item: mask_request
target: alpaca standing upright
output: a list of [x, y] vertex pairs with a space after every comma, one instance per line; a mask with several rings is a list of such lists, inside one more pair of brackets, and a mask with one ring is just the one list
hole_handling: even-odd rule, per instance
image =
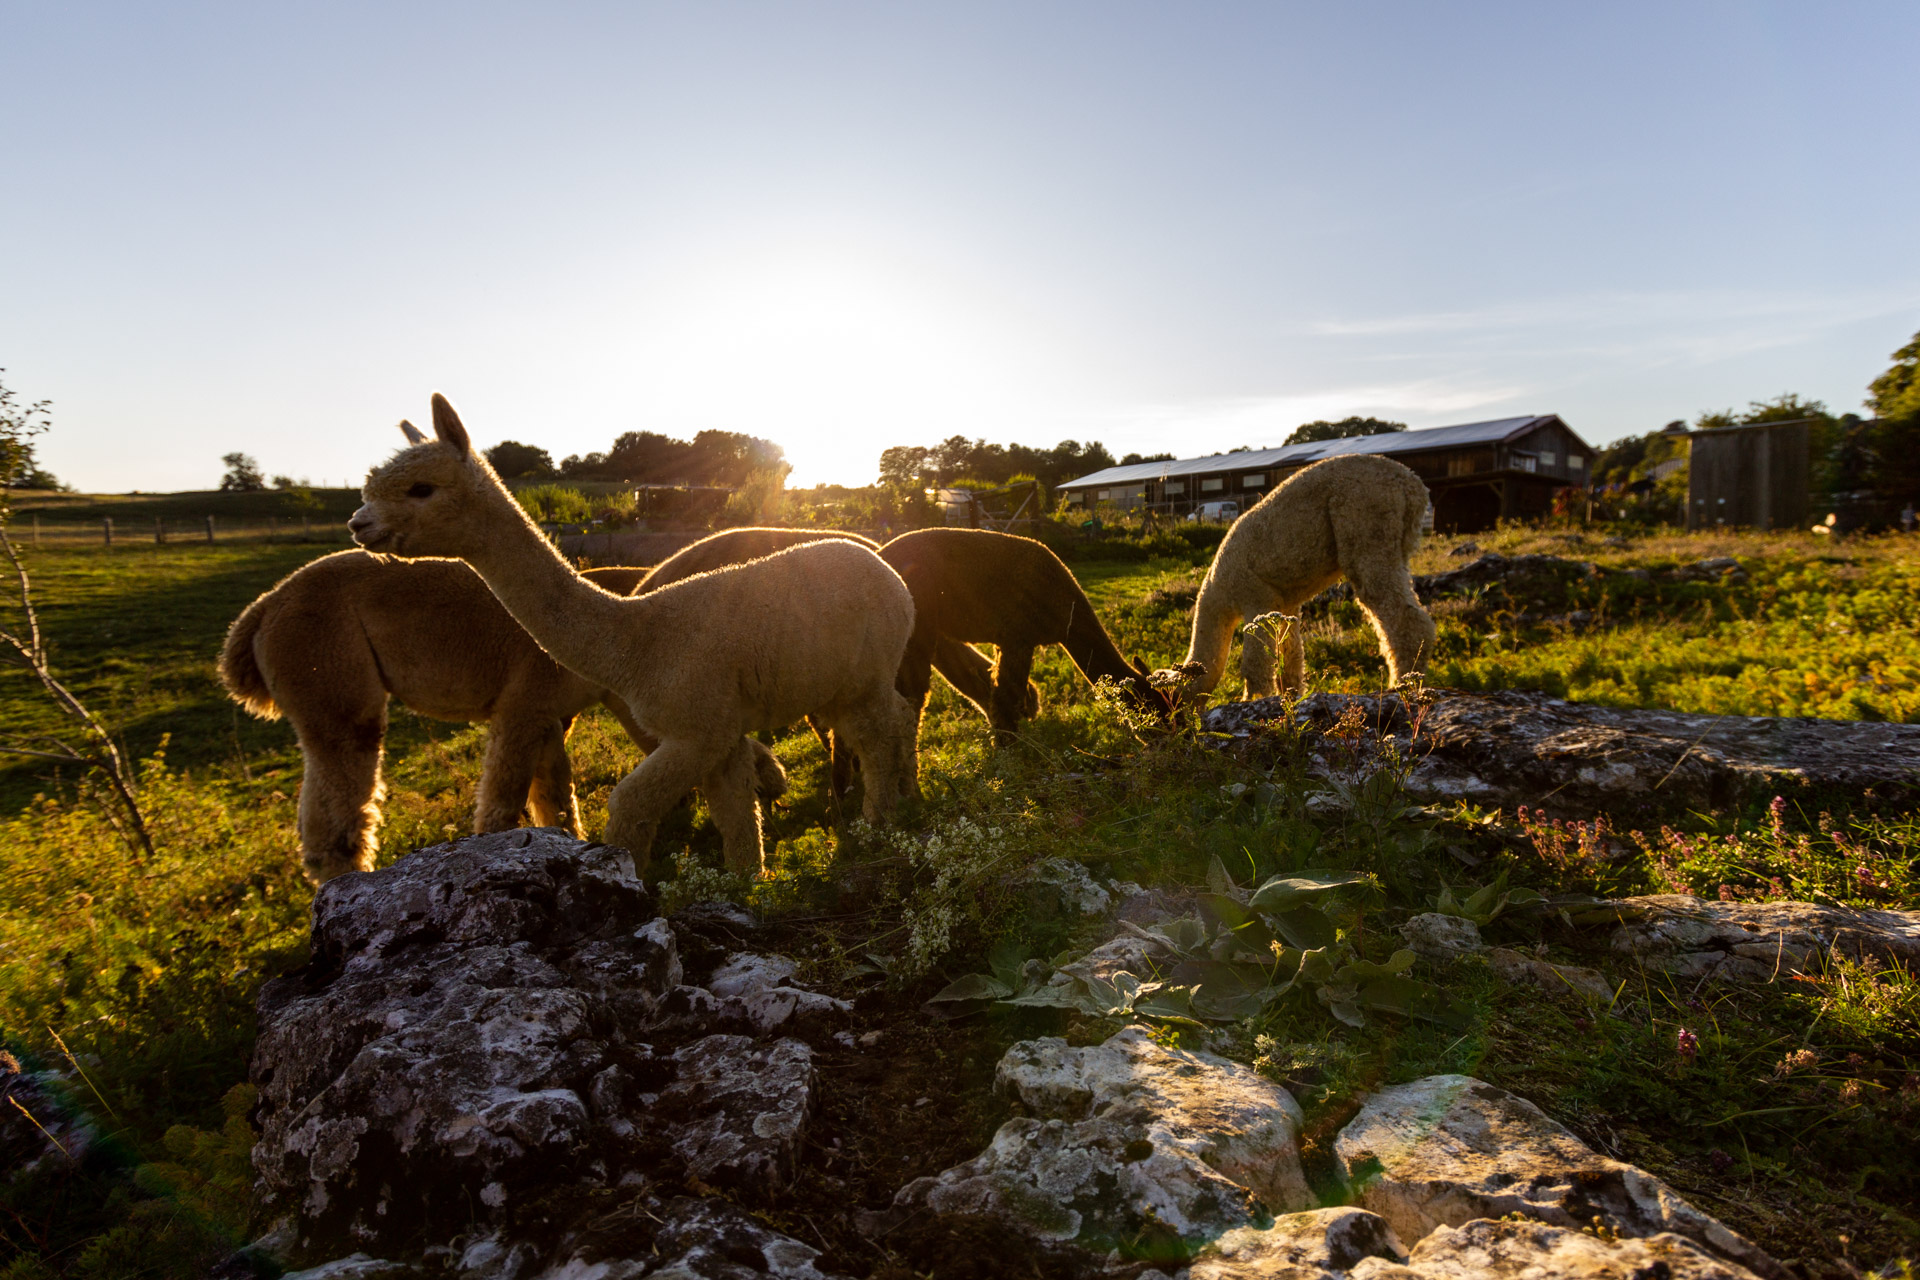
[[[1180, 671], [1186, 675], [1186, 694], [1205, 696], [1224, 675], [1233, 636], [1245, 620], [1270, 611], [1292, 614], [1342, 575], [1351, 583], [1356, 600], [1379, 636], [1392, 685], [1423, 668], [1432, 658], [1437, 632], [1415, 594], [1408, 565], [1419, 544], [1428, 494], [1418, 476], [1403, 464], [1375, 455], [1344, 455], [1323, 460], [1296, 473], [1238, 519], [1226, 535], [1206, 575], [1195, 604], [1190, 648]], [[1274, 655], [1262, 638], [1244, 636], [1241, 665], [1249, 699], [1304, 687], [1304, 640], [1297, 627], [1286, 633], [1283, 680], [1276, 686]]]
[[472, 444], [451, 404], [437, 393], [432, 401], [435, 440], [409, 447], [370, 474], [350, 528], [362, 547], [406, 557], [456, 555], [470, 563], [516, 620], [556, 661], [621, 698], [638, 726], [660, 744], [612, 790], [605, 839], [646, 864], [659, 819], [687, 792], [699, 786], [722, 837], [728, 867], [753, 874], [763, 866], [750, 731], [786, 725], [811, 713], [844, 737], [859, 755], [867, 780], [864, 817], [884, 824], [898, 796], [915, 790], [914, 716], [892, 685], [913, 628], [913, 601], [901, 579], [871, 551], [841, 540], [814, 542], [631, 598], [612, 595], [576, 574], [529, 519]]
[[[294, 729], [304, 759], [298, 823], [305, 870], [316, 885], [346, 871], [372, 869], [384, 791], [381, 771], [389, 698], [431, 718], [489, 725], [473, 821], [475, 833], [512, 829], [526, 810], [534, 823], [581, 835], [566, 739], [576, 715], [597, 702], [606, 703], [644, 750], [652, 745], [616, 698], [555, 663], [509, 615], [470, 567], [458, 560], [395, 560], [356, 550], [322, 557], [293, 572], [250, 604], [230, 626], [218, 668], [230, 695], [253, 714], [269, 720], [284, 715]], [[631, 592], [644, 571], [603, 567], [586, 576], [617, 595]], [[784, 792], [785, 776], [771, 753], [760, 751], [756, 760], [762, 798]]]
[[1090, 683], [1107, 676], [1118, 680], [1136, 703], [1163, 715], [1171, 709], [1167, 698], [1148, 684], [1146, 668], [1137, 662], [1130, 664], [1112, 641], [1073, 575], [1051, 550], [1036, 540], [985, 530], [935, 528], [904, 534], [881, 547], [880, 556], [903, 577], [916, 602], [915, 628], [900, 673], [900, 689], [918, 713], [927, 698], [933, 656], [944, 642], [979, 642], [998, 646], [988, 715], [998, 745], [1011, 742], [1022, 720], [1035, 649], [1044, 644], [1060, 643]]
[[[637, 595], [700, 573], [762, 557], [791, 546], [827, 538], [842, 538], [879, 552], [879, 545], [856, 533], [835, 530], [744, 527], [719, 532], [693, 543], [647, 572], [632, 593]], [[984, 716], [988, 714], [993, 695], [993, 660], [968, 644], [939, 635], [932, 641], [931, 658], [933, 667]], [[1022, 708], [1028, 718], [1038, 712], [1039, 690], [1029, 681]], [[916, 613], [923, 606], [916, 596]]]

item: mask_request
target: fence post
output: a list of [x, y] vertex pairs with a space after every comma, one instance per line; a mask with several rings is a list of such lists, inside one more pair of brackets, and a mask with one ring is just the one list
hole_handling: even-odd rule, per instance
[[103, 519], [103, 524], [104, 546], [110, 549], [113, 544], [113, 521], [111, 517], [107, 517]]
[[36, 548], [41, 545], [40, 526], [40, 519], [37, 512], [32, 515], [32, 536], [33, 544]]
[[156, 544], [164, 544], [165, 540], [165, 533], [163, 519], [159, 517], [155, 517], [154, 534]]
[[215, 542], [215, 523], [213, 514], [208, 514], [205, 518], [205, 528], [206, 540], [210, 546]]

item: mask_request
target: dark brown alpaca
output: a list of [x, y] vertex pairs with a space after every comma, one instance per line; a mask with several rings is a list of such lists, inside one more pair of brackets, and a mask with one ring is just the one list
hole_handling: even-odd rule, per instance
[[1167, 698], [1148, 684], [1146, 668], [1137, 662], [1129, 663], [1111, 640], [1074, 576], [1049, 548], [1035, 540], [992, 531], [965, 529], [928, 529], [902, 535], [881, 548], [880, 557], [900, 574], [914, 597], [916, 617], [897, 688], [918, 711], [927, 697], [932, 659], [943, 642], [990, 643], [998, 649], [987, 713], [998, 745], [1010, 743], [1027, 711], [1025, 696], [1036, 648], [1060, 643], [1090, 683], [1109, 676], [1121, 683], [1134, 703], [1165, 716], [1172, 711]]

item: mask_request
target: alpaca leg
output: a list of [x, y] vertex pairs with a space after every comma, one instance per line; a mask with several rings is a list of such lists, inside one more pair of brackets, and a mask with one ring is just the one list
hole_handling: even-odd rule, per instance
[[1300, 623], [1289, 628], [1285, 640], [1283, 672], [1280, 682], [1280, 692], [1294, 696], [1304, 695], [1304, 627]]
[[1358, 603], [1379, 637], [1382, 656], [1388, 664], [1389, 687], [1418, 672], [1424, 672], [1432, 659], [1437, 638], [1436, 626], [1416, 595], [1405, 564], [1392, 563], [1384, 565], [1355, 566], [1346, 572]]
[[997, 748], [1009, 745], [1015, 740], [1022, 717], [1034, 655], [1033, 647], [1014, 645], [1001, 645], [995, 667], [990, 719]]
[[518, 826], [526, 810], [537, 767], [555, 741], [564, 753], [564, 733], [557, 721], [505, 711], [496, 714], [489, 725], [488, 740], [477, 797], [473, 825], [475, 834], [511, 830]]
[[721, 832], [725, 865], [734, 874], [752, 877], [762, 874], [764, 863], [761, 817], [756, 797], [757, 779], [752, 740], [743, 738], [721, 764], [706, 775], [700, 785], [711, 819]]
[[713, 769], [725, 752], [732, 750], [732, 742], [717, 752], [709, 745], [680, 741], [663, 742], [615, 786], [609, 798], [604, 843], [629, 850], [639, 871], [644, 872], [650, 859], [651, 847], [659, 821]]
[[1252, 700], [1273, 696], [1278, 692], [1275, 679], [1275, 656], [1264, 638], [1250, 631], [1242, 636], [1241, 670], [1245, 684], [1245, 699]]
[[557, 736], [548, 740], [541, 757], [537, 760], [528, 797], [528, 805], [533, 825], [558, 828], [578, 839], [582, 834], [578, 818], [578, 803], [574, 787], [570, 759], [566, 751], [565, 738], [568, 723]]
[[376, 839], [384, 790], [380, 771], [386, 714], [382, 705], [376, 715], [314, 731], [297, 725], [304, 764], [298, 817], [306, 876], [317, 885], [348, 871], [371, 871], [377, 847]]

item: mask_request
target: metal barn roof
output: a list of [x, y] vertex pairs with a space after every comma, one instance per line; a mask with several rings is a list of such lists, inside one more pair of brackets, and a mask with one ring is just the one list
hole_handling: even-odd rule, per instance
[[1158, 479], [1232, 471], [1256, 471], [1285, 466], [1295, 466], [1342, 454], [1391, 454], [1510, 441], [1559, 418], [1551, 414], [1522, 416], [1450, 426], [1311, 442], [1274, 448], [1171, 461], [1143, 463], [1108, 468], [1058, 485], [1062, 489], [1135, 484]]

